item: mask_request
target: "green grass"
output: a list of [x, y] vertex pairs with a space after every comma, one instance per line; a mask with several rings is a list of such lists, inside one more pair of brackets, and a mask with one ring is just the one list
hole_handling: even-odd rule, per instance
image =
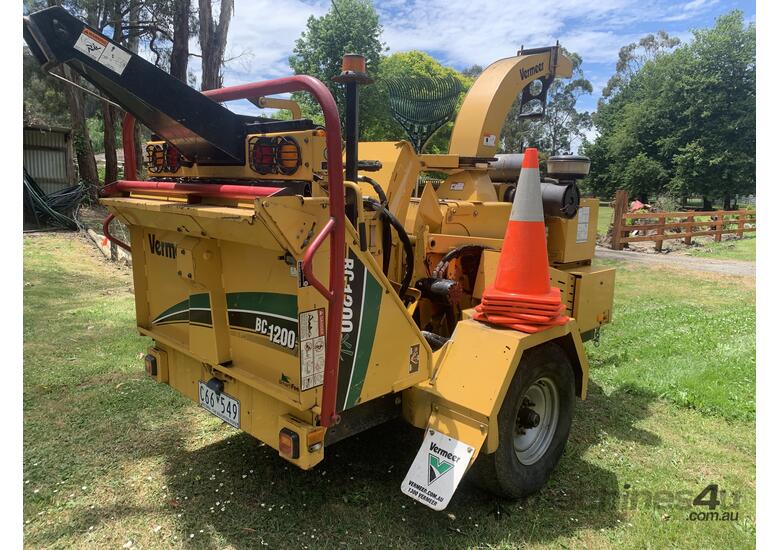
[[614, 214], [614, 209], [609, 206], [600, 206], [599, 208], [598, 227], [597, 231], [598, 235], [605, 235], [607, 232], [613, 220]]
[[[603, 331], [601, 346], [587, 345], [592, 364], [588, 399], [577, 405], [569, 446], [547, 486], [537, 495], [516, 503], [501, 502], [464, 482], [445, 513], [435, 513], [403, 496], [398, 488], [420, 441], [420, 432], [398, 422], [382, 426], [328, 448], [325, 461], [312, 471], [302, 472], [252, 438], [225, 426], [166, 386], [155, 384], [143, 375], [140, 356], [149, 341], [136, 335], [130, 274], [107, 264], [86, 242], [61, 234], [25, 238], [24, 341], [24, 539], [27, 547], [78, 547], [191, 548], [522, 548], [646, 548], [750, 548], [755, 546], [755, 452], [752, 379], [752, 290], [741, 280], [686, 279], [667, 271], [619, 269], [614, 323]], [[690, 500], [711, 482], [729, 492], [723, 503], [740, 512], [737, 522], [689, 522]]]
[[710, 240], [698, 240], [703, 246], [700, 248], [694, 248], [688, 251], [688, 254], [699, 257], [721, 259], [752, 261], [756, 261], [756, 238], [755, 233], [747, 233], [743, 238], [734, 240], [724, 241], [717, 243]]
[[753, 279], [721, 277], [717, 279], [660, 269], [649, 269], [643, 265], [601, 261], [602, 265], [619, 266], [615, 292], [615, 319], [602, 331], [603, 343], [597, 348], [589, 345], [591, 368], [598, 373], [598, 380], [609, 386], [634, 387], [642, 391], [649, 391], [679, 405], [731, 419], [755, 420], [755, 292]]

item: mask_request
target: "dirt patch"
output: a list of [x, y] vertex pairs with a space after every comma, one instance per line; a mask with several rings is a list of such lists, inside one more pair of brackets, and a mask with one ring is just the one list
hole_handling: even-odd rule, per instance
[[748, 277], [755, 277], [756, 271], [755, 263], [751, 262], [735, 260], [719, 260], [672, 254], [651, 254], [632, 251], [617, 251], [597, 246], [596, 256], [603, 259], [610, 259], [642, 263], [650, 265], [672, 267], [699, 272], [707, 272], [725, 275]]

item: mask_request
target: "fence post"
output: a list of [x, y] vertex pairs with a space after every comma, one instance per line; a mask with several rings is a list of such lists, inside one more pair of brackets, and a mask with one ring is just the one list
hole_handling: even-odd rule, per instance
[[[662, 252], [663, 237], [661, 240], [655, 240], [655, 248], [656, 252]], [[666, 222], [666, 216], [659, 216], [657, 224], [664, 226]], [[656, 230], [656, 236], [661, 235], [662, 237], [665, 233], [665, 227], [661, 227]]]
[[743, 237], [743, 232], [745, 223], [746, 215], [746, 209], [741, 209], [738, 214], [737, 225], [737, 230], [736, 234], [738, 238]]
[[620, 243], [623, 233], [623, 215], [627, 212], [628, 198], [626, 190], [616, 190], [613, 222], [612, 243], [612, 250], [620, 250], [624, 248], [624, 243]]
[[722, 238], [723, 222], [724, 216], [723, 211], [717, 211], [715, 214], [716, 219], [715, 224], [716, 230], [714, 238], [715, 242], [721, 242]]
[[687, 218], [687, 222], [690, 223], [686, 229], [686, 235], [684, 241], [686, 245], [692, 245], [692, 238], [693, 228], [694, 216], [690, 214]]

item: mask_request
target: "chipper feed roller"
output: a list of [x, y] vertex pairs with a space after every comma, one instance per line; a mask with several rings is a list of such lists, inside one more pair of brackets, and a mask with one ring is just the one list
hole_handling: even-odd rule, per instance
[[[145, 358], [145, 370], [226, 422], [274, 447], [282, 458], [304, 469], [315, 468], [335, 442], [399, 416], [422, 430], [421, 446], [401, 484], [404, 494], [438, 511], [446, 507], [467, 470], [486, 489], [512, 499], [537, 491], [546, 481], [567, 444], [575, 398], [585, 398], [589, 371], [582, 343], [611, 320], [614, 270], [593, 267], [598, 208], [596, 199], [581, 198], [575, 182], [587, 174], [590, 162], [585, 157], [565, 156], [546, 158], [546, 177], [541, 181], [537, 150], [497, 156], [503, 122], [515, 99], [542, 104], [553, 79], [571, 76], [572, 64], [558, 46], [521, 51], [489, 66], [468, 91], [456, 116], [448, 154], [420, 154], [407, 141], [359, 142], [358, 87], [371, 84], [361, 55], [345, 55], [340, 81], [345, 91], [345, 145], [334, 98], [321, 81], [303, 75], [203, 92], [195, 91], [55, 6], [25, 17], [24, 38], [44, 70], [58, 72], [63, 64], [124, 109], [125, 178], [103, 188], [101, 202], [111, 213], [104, 225], [107, 238], [132, 252], [137, 330], [154, 341]], [[289, 110], [298, 116], [288, 121], [236, 115], [221, 104], [240, 99]], [[292, 92], [309, 92], [322, 108], [321, 123], [301, 118], [294, 100], [267, 97]], [[138, 121], [151, 130], [140, 171], [136, 167], [134, 128]], [[119, 242], [109, 230], [113, 218], [129, 228], [130, 243]], [[445, 175], [437, 181], [420, 177], [427, 174]]]

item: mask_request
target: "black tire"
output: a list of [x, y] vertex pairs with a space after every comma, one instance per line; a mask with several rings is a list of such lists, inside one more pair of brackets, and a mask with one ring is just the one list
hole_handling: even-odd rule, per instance
[[[518, 499], [539, 491], [549, 478], [564, 451], [571, 425], [575, 396], [574, 375], [571, 363], [565, 352], [556, 344], [545, 344], [524, 353], [519, 366], [504, 399], [498, 417], [499, 445], [494, 454], [480, 454], [472, 468], [472, 480], [484, 489], [502, 498]], [[545, 438], [550, 440], [547, 445], [538, 449], [536, 455], [525, 453], [527, 465], [522, 463], [515, 449], [515, 438], [518, 434], [516, 420], [529, 390], [533, 386], [532, 395], [553, 384], [557, 392], [558, 410], [556, 426], [546, 431]]]

